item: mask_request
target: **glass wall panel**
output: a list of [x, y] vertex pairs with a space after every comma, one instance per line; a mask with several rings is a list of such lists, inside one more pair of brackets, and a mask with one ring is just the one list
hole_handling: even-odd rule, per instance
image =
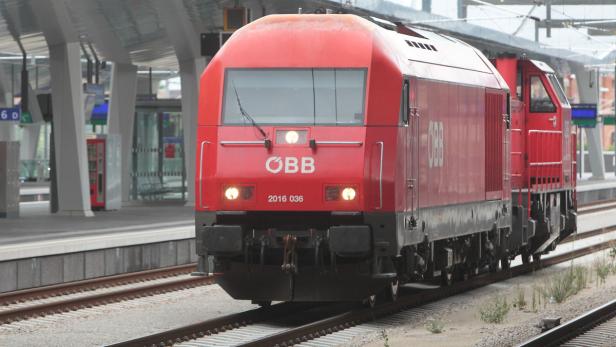
[[184, 166], [183, 130], [181, 115], [178, 103], [177, 107], [137, 107], [134, 129], [132, 182], [131, 192], [133, 200], [148, 200], [152, 201], [165, 200], [184, 200], [186, 195], [186, 176]]

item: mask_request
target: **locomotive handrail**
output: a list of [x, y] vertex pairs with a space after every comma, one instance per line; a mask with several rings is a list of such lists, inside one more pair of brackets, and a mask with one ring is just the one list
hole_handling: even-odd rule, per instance
[[533, 162], [529, 163], [529, 166], [546, 166], [561, 165], [562, 163], [562, 161], [558, 161], [560, 162]]
[[204, 144], [211, 144], [211, 142], [206, 140], [205, 140], [201, 142], [200, 149], [199, 171], [199, 199], [200, 207], [203, 208], [207, 206], [204, 206], [202, 197], [203, 193], [202, 187], [203, 169]]
[[246, 141], [237, 141], [233, 140], [231, 141], [220, 141], [220, 143], [222, 146], [229, 145], [264, 145], [266, 140]]
[[375, 142], [379, 145], [380, 149], [380, 157], [379, 178], [379, 205], [378, 209], [382, 209], [383, 205], [383, 191], [382, 186], [383, 170], [384, 142], [382, 141], [377, 141], [379, 142]]
[[549, 134], [562, 134], [562, 132], [561, 131], [547, 130], [538, 130], [534, 129], [527, 132], [530, 134], [536, 133]]
[[314, 142], [318, 145], [347, 145], [362, 146], [363, 144], [363, 142], [359, 141], [316, 141]]

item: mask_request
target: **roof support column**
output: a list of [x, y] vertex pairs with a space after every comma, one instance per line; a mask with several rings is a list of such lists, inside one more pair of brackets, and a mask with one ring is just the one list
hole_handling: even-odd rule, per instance
[[[11, 78], [5, 73], [4, 66], [0, 66], [0, 90], [2, 91], [0, 94], [0, 104], [4, 107], [13, 107], [13, 95], [11, 92]], [[0, 122], [0, 141], [16, 141], [16, 129], [17, 125], [13, 122]], [[10, 84], [7, 86], [6, 84]]]
[[199, 93], [200, 77], [205, 67], [205, 58], [198, 58], [179, 61], [181, 82], [182, 97], [181, 101], [182, 109], [182, 118], [183, 130], [185, 167], [187, 180], [188, 183], [187, 188], [188, 192], [186, 200], [188, 205], [194, 205], [195, 173], [196, 137]]
[[[603, 124], [598, 121], [594, 128], [585, 128], [584, 130], [588, 144], [589, 154], [589, 159], [592, 175], [591, 179], [596, 180], [601, 180], [605, 179], [605, 164], [603, 156], [602, 141], [601, 131]], [[580, 102], [583, 103], [597, 104], [599, 97], [599, 85], [598, 72], [595, 70], [586, 70], [582, 67], [574, 69], [576, 78]], [[583, 143], [580, 148], [583, 148]]]
[[12, 122], [0, 122], [0, 141], [16, 141], [15, 139], [16, 137], [15, 132], [16, 125]]
[[22, 140], [20, 155], [22, 160], [35, 160], [41, 130], [44, 123], [37, 97], [36, 98], [37, 92], [28, 84], [28, 92], [30, 96], [28, 99], [28, 107], [33, 123], [23, 125]]
[[35, 160], [36, 158], [37, 145], [38, 145], [41, 126], [40, 124], [32, 124], [22, 127], [22, 137], [20, 151], [20, 160]]
[[81, 53], [79, 43], [74, 42], [49, 45], [51, 85], [53, 113], [53, 129], [58, 199], [58, 212], [63, 214], [93, 216], [91, 209], [89, 189], [83, 100], [81, 63], [80, 58]]
[[130, 184], [131, 182], [130, 173], [132, 165], [132, 158], [133, 134], [135, 115], [135, 109], [137, 85], [137, 66], [130, 64], [114, 63], [112, 67], [112, 73], [110, 87], [110, 101], [108, 119], [108, 133], [111, 135], [118, 135], [121, 141], [121, 194], [123, 203], [129, 202], [130, 197]]

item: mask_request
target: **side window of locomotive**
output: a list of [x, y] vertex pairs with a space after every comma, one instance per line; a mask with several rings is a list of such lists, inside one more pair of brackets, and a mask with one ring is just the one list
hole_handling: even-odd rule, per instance
[[409, 95], [409, 84], [408, 80], [405, 80], [403, 85], [401, 99], [400, 112], [400, 116], [401, 124], [406, 125], [408, 125], [409, 121], [409, 105], [408, 101]]
[[555, 112], [556, 108], [549, 95], [539, 76], [531, 76], [530, 83], [530, 112], [539, 113], [548, 113]]
[[554, 74], [548, 74], [548, 78], [552, 86], [556, 92], [557, 97], [558, 97], [561, 104], [565, 105], [569, 105], [569, 103], [565, 94], [557, 78]]
[[522, 69], [519, 67], [518, 66], [517, 73], [517, 79], [516, 92], [518, 100], [523, 101], [523, 95], [522, 88], [523, 84], [522, 75]]

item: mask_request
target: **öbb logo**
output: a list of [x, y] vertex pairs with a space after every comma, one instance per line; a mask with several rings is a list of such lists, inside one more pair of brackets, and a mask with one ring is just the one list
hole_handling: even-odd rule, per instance
[[309, 174], [314, 173], [315, 169], [315, 163], [314, 158], [310, 157], [303, 157], [299, 158], [295, 157], [285, 157], [273, 156], [269, 157], [265, 163], [265, 167], [268, 172], [275, 174], [281, 173], [282, 172], [286, 174], [296, 174], [294, 173]]
[[430, 121], [428, 130], [429, 140], [428, 144], [429, 146], [428, 152], [429, 162], [429, 168], [443, 167], [444, 157], [444, 131], [443, 122], [439, 121]]

